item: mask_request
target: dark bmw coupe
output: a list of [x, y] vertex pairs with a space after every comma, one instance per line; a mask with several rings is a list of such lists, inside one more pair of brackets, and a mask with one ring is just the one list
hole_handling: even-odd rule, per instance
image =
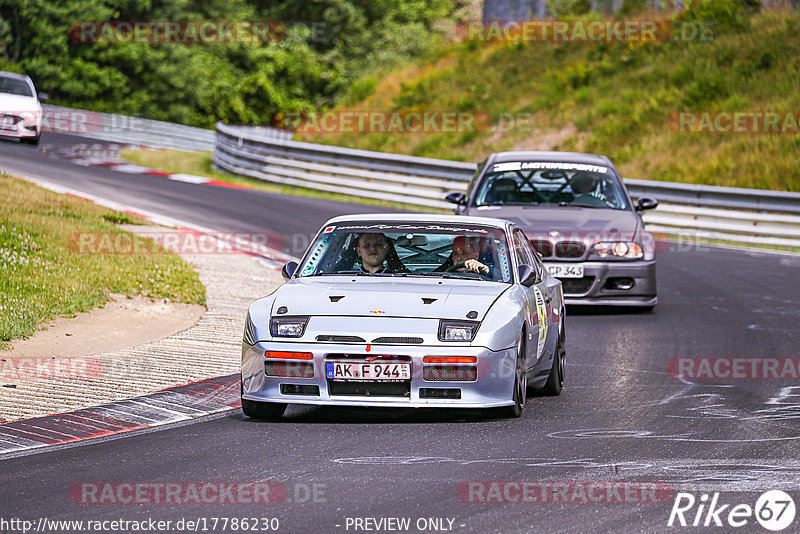
[[640, 212], [657, 206], [659, 202], [649, 197], [642, 197], [634, 204], [617, 170], [607, 157], [583, 153], [527, 151], [523, 152], [505, 152], [492, 154], [479, 165], [466, 193], [459, 192], [447, 194], [447, 200], [456, 204], [456, 214], [506, 219], [516, 223], [523, 229], [553, 276], [561, 279], [567, 304], [636, 306], [647, 310], [657, 303], [655, 248], [653, 236], [645, 231]]

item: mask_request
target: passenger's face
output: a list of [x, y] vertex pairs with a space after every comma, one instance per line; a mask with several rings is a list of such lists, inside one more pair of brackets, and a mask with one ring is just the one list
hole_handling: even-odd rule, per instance
[[471, 259], [478, 259], [478, 253], [476, 249], [463, 240], [456, 240], [453, 244], [453, 263], [454, 265], [466, 262]]

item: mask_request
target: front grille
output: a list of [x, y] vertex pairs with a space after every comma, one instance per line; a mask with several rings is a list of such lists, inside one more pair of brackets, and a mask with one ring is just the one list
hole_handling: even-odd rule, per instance
[[560, 279], [562, 284], [563, 291], [565, 295], [579, 295], [587, 292], [591, 287], [594, 281], [594, 276], [586, 276], [582, 278], [568, 278]]
[[372, 340], [372, 343], [377, 344], [423, 344], [423, 338], [417, 337], [379, 337]]
[[461, 381], [466, 382], [473, 382], [477, 380], [477, 367], [473, 366], [425, 366], [423, 370], [423, 380], [431, 382], [457, 382]]
[[296, 378], [314, 378], [314, 365], [312, 362], [302, 361], [265, 361], [265, 376]]
[[574, 241], [559, 241], [555, 247], [555, 256], [561, 258], [580, 258], [584, 254], [585, 246], [583, 243]]
[[530, 240], [531, 246], [543, 257], [550, 257], [553, 253], [553, 244], [549, 240], [545, 239], [534, 239]]
[[328, 380], [329, 395], [385, 396], [404, 397], [410, 397], [410, 381], [377, 382], [375, 381], [354, 381], [348, 382]]
[[352, 343], [366, 343], [365, 339], [358, 336], [338, 335], [316, 335], [316, 341], [325, 342]]

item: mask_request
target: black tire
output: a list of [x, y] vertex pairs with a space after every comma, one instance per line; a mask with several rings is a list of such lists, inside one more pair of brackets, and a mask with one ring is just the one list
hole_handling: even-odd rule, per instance
[[[245, 416], [256, 419], [278, 419], [283, 415], [287, 406], [285, 403], [257, 402], [241, 398], [241, 408]], [[240, 391], [243, 395], [243, 387], [240, 383]]]
[[21, 142], [34, 146], [38, 146], [41, 137], [40, 135], [34, 138], [21, 138]]
[[558, 396], [562, 391], [563, 387], [566, 358], [565, 341], [563, 331], [558, 338], [552, 366], [546, 383], [539, 391], [541, 395], [548, 396]]
[[525, 355], [525, 333], [523, 330], [517, 345], [517, 358], [513, 394], [512, 398], [515, 403], [511, 406], [505, 406], [498, 409], [498, 415], [507, 418], [517, 418], [521, 417], [527, 397], [527, 372]]

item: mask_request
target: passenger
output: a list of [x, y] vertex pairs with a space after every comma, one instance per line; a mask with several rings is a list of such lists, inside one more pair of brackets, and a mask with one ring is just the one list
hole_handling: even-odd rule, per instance
[[456, 236], [453, 241], [452, 248], [452, 266], [463, 264], [463, 266], [455, 270], [458, 272], [471, 272], [489, 274], [490, 268], [486, 265], [478, 260], [480, 251], [474, 240], [470, 240], [465, 236]]

